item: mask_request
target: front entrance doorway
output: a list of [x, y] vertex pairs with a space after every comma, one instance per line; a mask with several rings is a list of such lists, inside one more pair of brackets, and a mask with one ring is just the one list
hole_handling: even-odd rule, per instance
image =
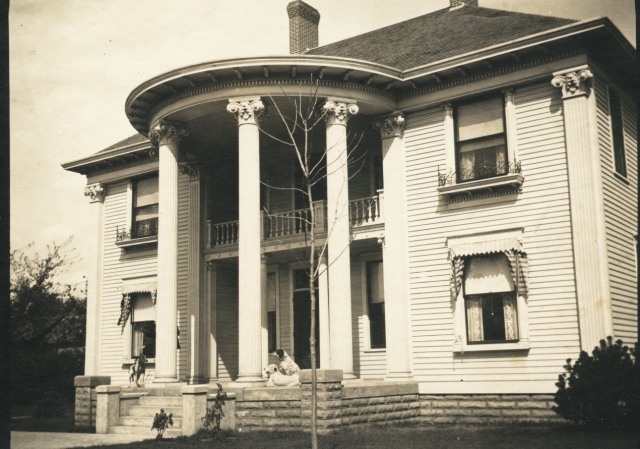
[[[293, 272], [294, 284], [294, 289], [292, 301], [293, 303], [294, 326], [293, 324], [294, 349], [295, 361], [301, 369], [311, 369], [310, 344], [311, 318], [311, 308], [309, 282], [308, 274], [307, 270], [300, 269]], [[318, 296], [317, 284], [315, 287], [316, 301], [315, 319], [316, 323], [315, 333], [316, 345], [316, 367], [320, 368], [319, 339], [319, 316], [317, 300]]]

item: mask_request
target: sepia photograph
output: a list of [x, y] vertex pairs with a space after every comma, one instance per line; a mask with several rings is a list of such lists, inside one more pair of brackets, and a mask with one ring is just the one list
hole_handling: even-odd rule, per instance
[[638, 187], [636, 7], [633, 0], [154, 0], [13, 0], [8, 9], [10, 170], [9, 361], [10, 447], [15, 449], [68, 448], [384, 448], [636, 448], [640, 432], [640, 374], [638, 336]]

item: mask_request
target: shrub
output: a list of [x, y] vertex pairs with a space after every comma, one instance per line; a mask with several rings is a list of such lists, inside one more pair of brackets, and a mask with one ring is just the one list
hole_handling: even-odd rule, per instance
[[566, 373], [560, 374], [556, 385], [558, 389], [554, 399], [557, 404], [552, 409], [564, 418], [578, 424], [583, 424], [602, 429], [633, 429], [640, 420], [640, 370], [637, 361], [640, 350], [637, 342], [631, 352], [619, 339], [613, 345], [611, 336], [606, 340], [600, 340], [600, 346], [595, 348], [591, 357], [583, 350], [577, 360], [572, 366], [571, 359], [567, 359]]
[[156, 413], [154, 419], [151, 430], [156, 429], [157, 433], [156, 439], [159, 440], [163, 438], [163, 434], [165, 430], [169, 427], [169, 425], [173, 426], [172, 414], [166, 415], [165, 411], [161, 408], [160, 413]]
[[221, 419], [225, 416], [222, 407], [225, 403], [225, 399], [227, 399], [227, 396], [222, 387], [218, 382], [218, 389], [213, 407], [207, 409], [207, 413], [202, 419], [205, 432], [211, 436], [216, 436], [220, 434], [220, 427]]

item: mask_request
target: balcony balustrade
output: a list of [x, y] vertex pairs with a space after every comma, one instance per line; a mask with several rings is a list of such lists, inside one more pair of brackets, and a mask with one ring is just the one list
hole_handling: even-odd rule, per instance
[[[311, 212], [308, 208], [270, 214], [262, 213], [262, 240], [268, 240], [290, 238], [310, 232], [311, 228]], [[379, 195], [349, 201], [349, 220], [351, 228], [360, 228], [368, 226], [383, 224], [384, 220], [382, 210], [383, 192], [379, 191]], [[208, 249], [238, 244], [239, 222], [235, 221], [214, 224], [209, 219], [206, 224], [207, 232], [206, 248]], [[326, 201], [318, 201], [313, 204], [316, 231], [322, 233], [327, 231], [326, 223], [327, 211]]]
[[148, 237], [153, 237], [158, 235], [158, 218], [154, 218], [136, 222], [133, 227], [127, 228], [116, 228], [116, 242], [121, 242]]

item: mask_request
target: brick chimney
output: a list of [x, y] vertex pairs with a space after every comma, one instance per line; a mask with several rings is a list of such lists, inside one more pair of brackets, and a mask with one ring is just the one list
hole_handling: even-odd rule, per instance
[[304, 54], [308, 49], [318, 47], [318, 26], [320, 18], [320, 13], [314, 8], [300, 0], [295, 0], [288, 4], [287, 9], [289, 20], [290, 35], [289, 37], [291, 54]]
[[478, 0], [450, 0], [450, 9], [452, 9], [460, 7], [465, 5], [478, 7]]

